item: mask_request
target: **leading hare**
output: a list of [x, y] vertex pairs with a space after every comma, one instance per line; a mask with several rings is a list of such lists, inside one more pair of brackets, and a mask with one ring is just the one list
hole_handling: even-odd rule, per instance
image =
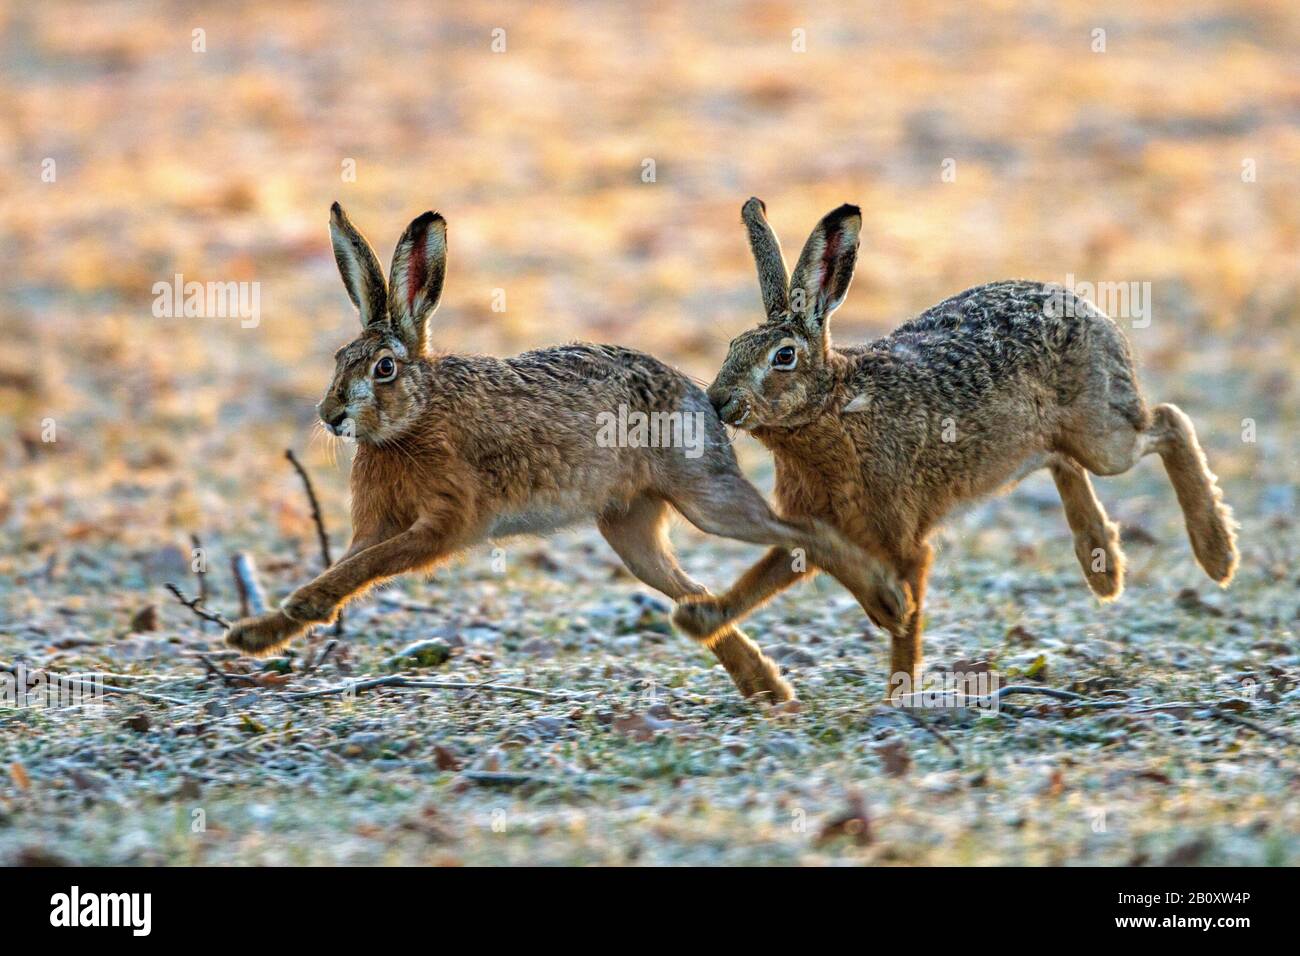
[[[749, 431], [775, 454], [777, 508], [787, 520], [822, 519], [872, 553], [884, 553], [909, 586], [917, 609], [906, 629], [892, 638], [890, 696], [920, 686], [922, 607], [932, 552], [926, 536], [954, 505], [1008, 487], [1036, 468], [1048, 466], [1057, 485], [1087, 582], [1101, 600], [1115, 599], [1122, 589], [1124, 563], [1117, 529], [1094, 494], [1087, 472], [1108, 477], [1126, 471], [1149, 452], [1159, 454], [1178, 497], [1196, 558], [1210, 577], [1226, 587], [1238, 565], [1233, 522], [1186, 414], [1168, 403], [1149, 410], [1140, 394], [1127, 341], [1115, 323], [1091, 304], [1058, 287], [1025, 281], [1003, 281], [970, 289], [927, 310], [877, 342], [845, 347], [832, 346], [828, 320], [848, 292], [857, 256], [861, 218], [859, 208], [847, 204], [826, 215], [812, 232], [788, 282], [780, 246], [756, 197], [741, 210], [757, 265], [766, 321], [735, 339], [708, 395], [724, 421]], [[674, 617], [679, 626], [700, 639], [734, 621], [800, 578], [782, 549], [776, 547], [720, 598], [700, 597], [679, 605]]]
[[[331, 621], [342, 604], [377, 582], [408, 572], [425, 571], [479, 541], [518, 534], [544, 534], [580, 521], [593, 520], [635, 577], [675, 600], [708, 593], [678, 566], [664, 528], [673, 508], [703, 531], [751, 542], [804, 550], [807, 559], [843, 581], [875, 622], [901, 632], [910, 608], [905, 587], [877, 561], [817, 521], [779, 520], [739, 470], [723, 427], [702, 389], [651, 356], [621, 347], [581, 344], [538, 350], [507, 359], [435, 353], [426, 324], [439, 303], [446, 266], [446, 224], [431, 211], [413, 220], [397, 244], [387, 284], [371, 247], [335, 203], [330, 224], [334, 253], [350, 299], [360, 312], [362, 335], [336, 353], [336, 370], [318, 410], [325, 427], [336, 434], [350, 433], [358, 445], [351, 474], [353, 542], [343, 559], [292, 594], [278, 611], [237, 622], [227, 634], [227, 643], [247, 653], [266, 654], [315, 624]], [[770, 660], [740, 631], [714, 628], [705, 640], [744, 694], [787, 700], [792, 692]], [[663, 423], [690, 417], [696, 444], [601, 440], [602, 414], [657, 416]]]

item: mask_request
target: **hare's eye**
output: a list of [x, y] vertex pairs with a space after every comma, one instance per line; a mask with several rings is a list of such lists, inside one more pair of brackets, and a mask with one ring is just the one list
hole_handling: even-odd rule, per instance
[[789, 370], [795, 368], [797, 361], [797, 352], [794, 346], [787, 345], [781, 347], [773, 354], [772, 361], [772, 367], [781, 370]]
[[390, 379], [394, 377], [396, 372], [396, 367], [394, 359], [386, 355], [378, 361], [374, 368], [374, 375], [375, 379], [381, 381]]

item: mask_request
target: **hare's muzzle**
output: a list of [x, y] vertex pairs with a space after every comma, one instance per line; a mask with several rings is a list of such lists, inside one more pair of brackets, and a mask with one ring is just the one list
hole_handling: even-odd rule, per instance
[[709, 399], [720, 419], [725, 423], [733, 426], [741, 424], [748, 416], [748, 409], [745, 402], [739, 397], [730, 393], [717, 394], [711, 390], [708, 394]]
[[348, 417], [346, 408], [337, 406], [327, 407], [318, 405], [318, 413], [322, 422], [334, 434], [339, 434], [339, 430]]

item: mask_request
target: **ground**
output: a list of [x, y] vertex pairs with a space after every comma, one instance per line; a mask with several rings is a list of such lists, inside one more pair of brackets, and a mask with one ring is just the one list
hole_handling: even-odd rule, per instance
[[[1296, 519], [1300, 279], [1294, 13], [1285, 3], [987, 7], [817, 5], [817, 13], [777, 2], [629, 11], [589, 3], [537, 11], [497, 5], [378, 7], [362, 32], [341, 4], [274, 12], [258, 6], [117, 8], [111, 17], [20, 6], [0, 12], [0, 250], [0, 469], [0, 664], [12, 671], [105, 675], [103, 707], [0, 707], [0, 862], [136, 863], [1277, 864], [1300, 862], [1300, 569]], [[164, 585], [195, 595], [201, 561], [211, 612], [238, 614], [230, 557], [251, 554], [274, 602], [322, 567], [309, 505], [283, 451], [293, 448], [313, 478], [336, 557], [347, 543], [347, 449], [313, 439], [312, 408], [355, 324], [327, 245], [327, 207], [338, 198], [386, 259], [404, 223], [429, 206], [448, 217], [451, 255], [436, 344], [503, 354], [575, 337], [645, 348], [707, 382], [733, 336], [761, 316], [738, 208], [760, 194], [791, 259], [818, 216], [846, 200], [865, 210], [860, 271], [833, 329], [842, 342], [868, 340], [951, 293], [998, 278], [1120, 283], [1148, 300], [1121, 313], [1149, 399], [1176, 402], [1190, 415], [1240, 522], [1241, 569], [1221, 591], [1194, 565], [1173, 494], [1156, 459], [1095, 485], [1123, 532], [1130, 567], [1125, 595], [1103, 607], [1085, 587], [1054, 488], [1045, 473], [952, 519], [940, 533], [927, 608], [926, 658], [934, 671], [989, 669], [1007, 686], [1072, 690], [1088, 704], [1017, 692], [992, 715], [931, 709], [908, 716], [880, 705], [889, 649], [838, 584], [821, 578], [787, 592], [744, 625], [787, 671], [801, 704], [776, 710], [741, 700], [709, 654], [670, 627], [668, 604], [630, 578], [591, 528], [474, 549], [427, 581], [408, 577], [352, 606], [334, 648], [325, 629], [265, 662], [240, 659]], [[258, 320], [157, 315], [153, 285], [185, 280], [259, 283]], [[673, 534], [686, 568], [713, 587], [732, 581], [759, 552], [682, 527]], [[736, 443], [746, 473], [770, 490], [771, 459], [745, 436]], [[396, 674], [457, 687], [379, 686], [347, 692], [349, 682]], [[414, 641], [435, 641], [414, 658], [395, 659]]]

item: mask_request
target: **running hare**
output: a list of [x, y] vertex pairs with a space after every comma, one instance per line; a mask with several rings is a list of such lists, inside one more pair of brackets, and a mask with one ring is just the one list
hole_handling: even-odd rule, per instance
[[[926, 539], [934, 525], [958, 503], [1009, 486], [1034, 469], [1047, 465], [1056, 482], [1087, 582], [1101, 600], [1113, 599], [1121, 593], [1124, 565], [1117, 531], [1094, 494], [1087, 473], [1115, 476], [1151, 452], [1160, 454], [1182, 509], [1195, 556], [1210, 578], [1227, 586], [1238, 561], [1233, 520], [1186, 415], [1170, 403], [1148, 410], [1139, 392], [1127, 341], [1115, 323], [1087, 302], [1058, 287], [1025, 281], [994, 282], [953, 296], [873, 344], [832, 347], [828, 320], [848, 292], [857, 255], [861, 217], [857, 206], [844, 205], [825, 216], [809, 237], [789, 282], [777, 239], [766, 221], [764, 204], [754, 197], [741, 210], [757, 266], [767, 321], [735, 339], [708, 395], [724, 421], [749, 430], [775, 454], [777, 508], [788, 520], [821, 518], [872, 553], [886, 553], [917, 606], [907, 629], [892, 638], [890, 696], [915, 686], [920, 675], [922, 609], [932, 550]], [[778, 546], [719, 598], [701, 597], [679, 604], [674, 620], [699, 640], [739, 618], [802, 576]]]
[[[445, 273], [446, 229], [444, 218], [428, 211], [411, 222], [396, 247], [387, 285], [372, 248], [335, 203], [330, 214], [333, 249], [348, 294], [360, 313], [363, 334], [336, 354], [336, 371], [317, 412], [329, 431], [351, 432], [359, 445], [351, 473], [353, 542], [341, 561], [289, 596], [279, 611], [237, 622], [227, 634], [227, 643], [248, 653], [268, 653], [312, 625], [331, 621], [341, 605], [381, 579], [428, 569], [480, 540], [525, 533], [541, 534], [592, 519], [635, 577], [675, 600], [708, 592], [679, 568], [664, 531], [672, 508], [706, 532], [751, 542], [805, 550], [808, 560], [831, 572], [848, 587], [874, 621], [901, 634], [910, 608], [905, 585], [881, 563], [815, 520], [780, 520], [739, 470], [724, 430], [704, 392], [679, 373], [645, 354], [614, 346], [578, 344], [539, 350], [508, 359], [434, 353], [425, 324], [438, 305]], [[713, 629], [705, 640], [744, 694], [787, 700], [792, 690], [756, 645], [735, 628]], [[696, 447], [625, 447], [632, 442], [600, 441], [600, 414], [622, 412], [698, 423]]]

